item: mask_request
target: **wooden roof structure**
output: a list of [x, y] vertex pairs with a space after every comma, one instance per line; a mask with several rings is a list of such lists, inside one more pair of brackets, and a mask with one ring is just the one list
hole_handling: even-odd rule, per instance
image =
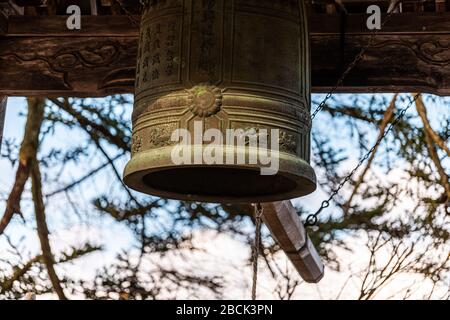
[[[140, 6], [140, 0], [0, 0], [0, 96], [101, 96], [118, 93], [133, 93]], [[365, 52], [363, 59], [348, 75], [338, 92], [426, 92], [443, 95], [450, 95], [450, 0], [406, 0], [399, 6], [397, 11], [376, 36], [374, 45]], [[368, 42], [372, 32], [366, 28], [367, 5], [378, 4], [385, 13], [395, 0], [304, 0], [309, 3], [312, 59], [312, 76], [313, 92], [327, 92], [332, 88], [345, 68]], [[66, 8], [75, 2], [80, 6], [83, 14], [81, 30], [67, 30], [66, 25]]]

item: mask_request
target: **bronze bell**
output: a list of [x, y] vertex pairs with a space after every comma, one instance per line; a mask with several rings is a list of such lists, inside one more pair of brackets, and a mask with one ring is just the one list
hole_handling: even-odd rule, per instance
[[[124, 181], [130, 187], [141, 192], [166, 198], [195, 201], [216, 202], [267, 202], [294, 198], [314, 192], [316, 185], [316, 175], [310, 165], [310, 58], [306, 11], [303, 0], [151, 0], [146, 2], [141, 24], [136, 79], [135, 101], [133, 115], [132, 158], [125, 168]], [[192, 148], [181, 152], [188, 161], [174, 162], [174, 149], [179, 143], [173, 135], [178, 128], [195, 136], [188, 141]], [[195, 152], [200, 153], [214, 141], [223, 147], [224, 153], [213, 152], [214, 156], [223, 157], [223, 161], [209, 162], [197, 161]], [[265, 153], [274, 155], [273, 160], [278, 161], [278, 170], [270, 174], [261, 174], [264, 166], [259, 156]], [[208, 141], [201, 139], [211, 128], [227, 137], [238, 132], [230, 141], [212, 139]], [[232, 163], [231, 158], [249, 161]], [[260, 141], [256, 149], [251, 143]], [[234, 145], [238, 140], [244, 143]]]

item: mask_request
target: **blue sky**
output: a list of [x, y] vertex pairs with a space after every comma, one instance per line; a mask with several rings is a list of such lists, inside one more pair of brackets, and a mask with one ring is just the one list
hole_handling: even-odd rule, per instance
[[[81, 211], [89, 212], [90, 218], [78, 217], [73, 215], [73, 208], [68, 207], [67, 198], [63, 195], [59, 195], [48, 203], [49, 223], [51, 230], [58, 230], [51, 238], [58, 239], [54, 245], [59, 249], [65, 248], [80, 240], [92, 242], [106, 246], [104, 252], [93, 255], [82, 262], [80, 266], [72, 271], [82, 276], [92, 275], [94, 268], [102, 265], [113, 259], [114, 255], [119, 251], [129, 249], [133, 243], [131, 235], [126, 227], [107, 218], [95, 219], [96, 215], [88, 201], [92, 196], [101, 193], [113, 192], [118, 183], [107, 169], [94, 178], [74, 190], [74, 201]], [[323, 132], [330, 137], [333, 144], [348, 150], [349, 159], [344, 170], [349, 170], [358, 160], [359, 154], [351, 151], [355, 147], [356, 140], [351, 138], [343, 120], [333, 120], [330, 126], [330, 118], [324, 111], [315, 120], [313, 126], [315, 132], [319, 133]], [[13, 139], [19, 144], [23, 136], [25, 117], [18, 114], [26, 114], [26, 100], [22, 98], [9, 98], [4, 133], [4, 139]], [[30, 232], [30, 227], [35, 228], [29, 201], [24, 201], [24, 210], [29, 220], [26, 228], [17, 223], [10, 224], [7, 234], [16, 240], [26, 235], [27, 252], [39, 252], [39, 245], [35, 234]], [[103, 161], [94, 156], [80, 163], [71, 163], [60, 177], [60, 181], [44, 186], [44, 193], [51, 192], [55, 188], [70, 182]], [[75, 132], [59, 126], [56, 133], [46, 140], [46, 144], [42, 149], [42, 154], [54, 146], [68, 146], [83, 142], [87, 139], [81, 131]], [[430, 98], [426, 102], [433, 127], [439, 126], [442, 119], [450, 119], [450, 107], [442, 102], [434, 103]], [[4, 195], [8, 194], [14, 178], [16, 168], [12, 168], [8, 160], [0, 159], [0, 192]], [[293, 201], [300, 204], [310, 211], [316, 210], [327, 196], [319, 187], [313, 194]], [[128, 157], [123, 157], [116, 162], [118, 169], [122, 170], [126, 163]], [[352, 104], [351, 95], [340, 95], [339, 99], [344, 103]], [[372, 144], [376, 136], [376, 131], [372, 130], [370, 135]], [[313, 101], [320, 101], [323, 95], [313, 95]], [[334, 208], [330, 207], [325, 214], [329, 214], [335, 212]], [[382, 96], [387, 102], [392, 96], [391, 94]], [[0, 240], [0, 253], [6, 243]], [[29, 199], [30, 195], [26, 192], [23, 199]], [[4, 208], [4, 201], [0, 205], [0, 213]], [[130, 118], [132, 108], [128, 105]], [[415, 113], [414, 107], [409, 112]], [[450, 99], [446, 98], [448, 104]], [[449, 164], [448, 159], [445, 164]]]

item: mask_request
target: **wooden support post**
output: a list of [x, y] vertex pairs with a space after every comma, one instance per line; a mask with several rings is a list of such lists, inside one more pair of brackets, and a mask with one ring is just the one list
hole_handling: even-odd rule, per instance
[[[0, 2], [0, 36], [4, 35], [8, 32], [9, 22], [9, 16], [16, 15], [23, 15], [24, 9], [16, 5], [15, 1], [9, 0], [5, 0]], [[0, 94], [0, 154], [1, 152], [2, 140], [3, 136], [3, 132], [7, 103], [7, 96]]]
[[324, 274], [324, 266], [301, 221], [295, 209], [290, 201], [282, 201], [278, 202], [264, 203], [262, 219], [281, 248], [285, 253], [301, 276], [306, 282], [315, 283], [319, 282], [322, 278]]
[[90, 3], [91, 15], [96, 16], [97, 16], [98, 12], [97, 5], [97, 0], [90, 0]]
[[0, 96], [0, 153], [1, 151], [2, 139], [3, 135], [3, 131], [5, 118], [7, 102], [7, 97], [5, 96]]

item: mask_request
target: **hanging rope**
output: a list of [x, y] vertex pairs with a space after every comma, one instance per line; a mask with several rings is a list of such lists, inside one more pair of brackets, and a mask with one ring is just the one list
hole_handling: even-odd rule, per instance
[[359, 53], [354, 59], [348, 66], [342, 74], [338, 80], [335, 85], [327, 94], [322, 102], [318, 106], [314, 112], [311, 116], [312, 121], [316, 116], [325, 106], [327, 102], [338, 88], [342, 86], [343, 82], [347, 76], [350, 72], [363, 58], [367, 50], [374, 45], [376, 36], [379, 32], [391, 18], [396, 11], [397, 7], [401, 4], [402, 1], [398, 1], [392, 8], [389, 8], [389, 12], [382, 24], [380, 29], [374, 29], [371, 35], [369, 42], [361, 49]]
[[254, 204], [255, 212], [254, 214], [255, 218], [255, 236], [252, 261], [253, 268], [252, 289], [252, 300], [256, 300], [257, 279], [258, 273], [258, 263], [259, 251], [261, 243], [261, 217], [263, 213], [263, 209], [260, 203]]
[[421, 95], [421, 93], [417, 94], [411, 99], [406, 107], [402, 109], [393, 121], [386, 130], [382, 136], [380, 136], [374, 145], [365, 155], [359, 162], [355, 168], [351, 171], [331, 194], [327, 200], [323, 201], [320, 208], [315, 213], [308, 216], [305, 223], [305, 226], [315, 226], [318, 222], [318, 216], [322, 210], [330, 206], [330, 202], [338, 193], [347, 182], [351, 179], [354, 174], [365, 161], [369, 158], [372, 153], [379, 145], [382, 141], [395, 126], [404, 116], [408, 110], [416, 101]]

